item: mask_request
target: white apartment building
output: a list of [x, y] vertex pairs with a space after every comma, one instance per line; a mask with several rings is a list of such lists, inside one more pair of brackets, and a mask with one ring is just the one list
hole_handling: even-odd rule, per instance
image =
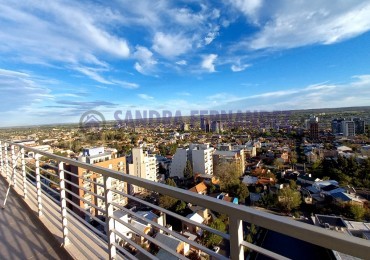
[[177, 148], [176, 153], [174, 154], [170, 168], [170, 177], [174, 177], [176, 176], [180, 178], [183, 178], [184, 176], [184, 168], [185, 170], [187, 160], [191, 160], [190, 156], [189, 149], [181, 148]]
[[210, 147], [209, 144], [190, 144], [188, 148], [178, 148], [175, 153], [173, 157], [170, 169], [170, 177], [174, 177], [176, 176], [180, 178], [184, 178], [184, 168], [185, 170], [187, 160], [191, 161], [193, 169], [193, 173], [196, 173], [213, 175], [213, 156], [214, 148]]
[[189, 147], [190, 152], [191, 150], [191, 156], [194, 175], [196, 173], [204, 174], [213, 175], [213, 156], [214, 148], [209, 146], [209, 144], [190, 144]]
[[[141, 148], [133, 148], [132, 151], [132, 164], [129, 164], [129, 174], [138, 177], [143, 178], [147, 180], [153, 181], [157, 181], [157, 175], [158, 171], [157, 162], [155, 155], [149, 155], [147, 151], [143, 151], [143, 148], [139, 147]], [[141, 187], [136, 187], [138, 186], [133, 185], [131, 192], [135, 193], [140, 192], [143, 190]]]

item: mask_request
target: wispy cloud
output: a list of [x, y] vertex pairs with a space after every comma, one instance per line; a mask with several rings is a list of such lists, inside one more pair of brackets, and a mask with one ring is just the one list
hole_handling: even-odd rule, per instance
[[185, 65], [187, 65], [187, 61], [185, 60], [179, 60], [181, 61], [177, 61], [176, 64], [184, 66]]
[[152, 100], [155, 98], [146, 94], [138, 94], [138, 97], [142, 98], [141, 99], [148, 100]]
[[251, 66], [250, 64], [242, 64], [238, 63], [240, 64], [234, 64], [231, 66], [231, 70], [234, 72], [239, 72], [243, 71], [247, 68]]
[[231, 2], [237, 8], [249, 19], [254, 20], [259, 27], [259, 31], [253, 35], [245, 35], [246, 40], [241, 42], [240, 46], [250, 48], [255, 50], [267, 48], [278, 49], [292, 48], [302, 46], [313, 44], [333, 44], [356, 36], [368, 31], [370, 28], [370, 3], [365, 1], [335, 1], [325, 2], [317, 0], [311, 1], [297, 1], [293, 2], [285, 0], [277, 0], [273, 6], [267, 6], [267, 2], [257, 0], [253, 1], [245, 1], [240, 0]]
[[128, 89], [136, 89], [140, 87], [139, 84], [131, 82], [124, 81], [118, 80], [113, 80], [111, 81], [121, 87]]
[[187, 52], [191, 47], [191, 43], [189, 39], [180, 34], [165, 34], [161, 32], [157, 32], [154, 37], [153, 44], [152, 48], [157, 52], [163, 56], [169, 58], [177, 57], [178, 56]]
[[154, 59], [153, 54], [148, 48], [141, 46], [137, 46], [134, 55], [134, 57], [139, 61], [135, 63], [134, 68], [140, 73], [145, 75], [149, 75], [155, 72], [155, 66], [158, 62]]

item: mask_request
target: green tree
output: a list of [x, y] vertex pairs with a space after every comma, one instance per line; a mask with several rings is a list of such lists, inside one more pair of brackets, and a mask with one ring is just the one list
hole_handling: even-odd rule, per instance
[[[204, 232], [203, 244], [208, 247], [210, 247], [218, 244], [222, 241], [222, 237], [211, 232], [207, 231]], [[219, 231], [224, 232], [226, 231], [226, 226], [224, 222], [220, 219], [216, 218], [218, 219], [213, 220], [211, 224], [210, 223], [210, 227]]]
[[217, 164], [215, 171], [215, 176], [219, 177], [220, 183], [220, 189], [225, 192], [229, 192], [229, 190], [233, 190], [233, 186], [234, 187], [240, 183], [239, 177], [240, 177], [242, 173], [238, 164], [234, 163], [223, 163], [218, 165]]
[[295, 165], [297, 162], [297, 153], [294, 151], [293, 150], [290, 154], [290, 161], [292, 165]]
[[279, 171], [284, 165], [284, 164], [281, 159], [278, 158], [274, 160], [273, 164]]
[[230, 191], [229, 191], [232, 196], [234, 196], [238, 197], [239, 201], [243, 203], [244, 203], [246, 198], [249, 196], [249, 192], [248, 187], [244, 184], [239, 182], [238, 184], [234, 186], [234, 188]]
[[76, 153], [81, 152], [79, 151], [83, 148], [82, 147], [80, 143], [80, 141], [76, 140], [74, 140], [71, 145], [71, 150]]
[[294, 209], [295, 209], [299, 207], [301, 203], [301, 196], [299, 192], [290, 188], [285, 188], [278, 191], [278, 199], [277, 204], [281, 209], [285, 211], [290, 212]]
[[[172, 197], [167, 195], [160, 195], [159, 199], [159, 203], [160, 207], [167, 209], [169, 209], [175, 206], [178, 201], [178, 199]], [[168, 178], [166, 181], [166, 184], [170, 186], [177, 187], [176, 184], [173, 179]]]
[[193, 177], [193, 168], [191, 163], [190, 160], [187, 160], [186, 162], [186, 166], [184, 170], [184, 177], [187, 179], [189, 179]]
[[186, 208], [187, 205], [186, 204], [184, 201], [179, 201], [177, 204], [175, 211], [178, 213], [182, 213]]
[[356, 221], [360, 221], [363, 220], [365, 214], [365, 210], [362, 206], [354, 204], [353, 204], [349, 206], [349, 211], [350, 217], [356, 220]]

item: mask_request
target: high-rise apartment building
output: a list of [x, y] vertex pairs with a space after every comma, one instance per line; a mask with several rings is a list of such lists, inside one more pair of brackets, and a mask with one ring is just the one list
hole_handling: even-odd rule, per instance
[[334, 134], [343, 134], [343, 130], [342, 123], [345, 119], [341, 118], [336, 118], [338, 119], [333, 119], [331, 123], [331, 127], [333, 135]]
[[317, 140], [319, 136], [319, 128], [318, 117], [312, 116], [311, 116], [309, 121], [308, 123], [309, 127], [310, 139], [313, 140]]
[[[133, 148], [132, 151], [132, 162], [129, 166], [129, 174], [138, 177], [148, 180], [153, 181], [157, 181], [157, 175], [158, 171], [157, 162], [155, 155], [148, 154], [148, 152], [143, 150], [144, 149], [140, 147], [138, 148]], [[144, 189], [140, 187], [133, 185], [130, 190], [131, 193], [135, 193], [143, 191]]]
[[353, 117], [351, 120], [354, 122], [355, 126], [355, 133], [356, 135], [360, 134], [364, 134], [365, 132], [365, 121], [360, 118], [356, 117]]
[[192, 163], [193, 173], [206, 174], [213, 175], [213, 156], [214, 148], [210, 147], [209, 144], [190, 144], [188, 148], [178, 148], [174, 154], [170, 168], [170, 177], [174, 177], [176, 176], [180, 178], [184, 178], [184, 168], [185, 170], [187, 159]]
[[[68, 207], [74, 211], [74, 212], [87, 220], [92, 219], [89, 215], [84, 213], [79, 207], [90, 213], [92, 215], [100, 215], [104, 214], [93, 206], [96, 206], [105, 210], [105, 205], [104, 200], [100, 199], [99, 196], [104, 196], [104, 188], [102, 187], [104, 180], [102, 175], [73, 165], [65, 165], [65, 170], [70, 172], [73, 174], [66, 174], [66, 178], [70, 183], [66, 183], [66, 188], [72, 192], [67, 194], [67, 196], [75, 205], [68, 203]], [[126, 166], [126, 157], [122, 157], [111, 159], [111, 152], [109, 152], [102, 147], [83, 149], [83, 155], [78, 158], [79, 161], [114, 170], [127, 175]], [[124, 182], [114, 179], [112, 182], [112, 188], [121, 192], [127, 193], [127, 187]], [[114, 202], [123, 206], [127, 204], [127, 198], [117, 193], [113, 193], [113, 200]]]
[[342, 121], [343, 136], [350, 137], [351, 137], [355, 136], [356, 132], [355, 134], [355, 122], [353, 121]]

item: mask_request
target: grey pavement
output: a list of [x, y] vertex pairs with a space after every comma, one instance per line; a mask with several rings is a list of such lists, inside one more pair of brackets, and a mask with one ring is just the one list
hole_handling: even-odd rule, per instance
[[[71, 259], [70, 255], [68, 254], [57, 240], [44, 226], [38, 218], [15, 191], [11, 189], [9, 195], [5, 208], [0, 210], [0, 259]], [[0, 176], [0, 202], [2, 207], [8, 185], [8, 183], [4, 180], [3, 176]]]

